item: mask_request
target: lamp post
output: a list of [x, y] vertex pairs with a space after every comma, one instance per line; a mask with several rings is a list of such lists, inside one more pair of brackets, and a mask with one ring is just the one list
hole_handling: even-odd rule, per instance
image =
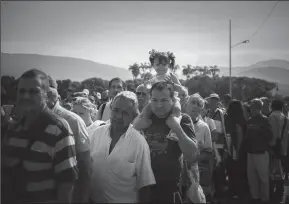
[[238, 43], [232, 46], [231, 43], [231, 18], [229, 21], [229, 92], [232, 97], [232, 59], [231, 54], [232, 56], [232, 50], [231, 52], [232, 48], [233, 48], [241, 44], [249, 43], [250, 42], [249, 40], [245, 40]]

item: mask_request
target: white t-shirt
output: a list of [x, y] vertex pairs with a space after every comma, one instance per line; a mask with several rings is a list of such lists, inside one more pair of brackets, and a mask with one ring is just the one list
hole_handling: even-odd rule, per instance
[[195, 132], [197, 141], [198, 142], [198, 146], [202, 148], [199, 149], [212, 149], [212, 144], [211, 133], [209, 127], [203, 120], [199, 119], [197, 123], [195, 124], [194, 125]]
[[206, 122], [207, 124], [208, 125], [211, 132], [215, 130], [216, 130], [216, 126], [214, 120], [208, 117], [205, 117], [204, 120], [205, 124]]
[[139, 203], [139, 190], [143, 187], [155, 184], [155, 180], [151, 165], [150, 152], [149, 147], [144, 137], [130, 125], [130, 126], [125, 134], [121, 136], [111, 153], [109, 155], [109, 149], [111, 141], [110, 132], [110, 124], [98, 127], [91, 137], [91, 147], [92, 169], [90, 189], [90, 196], [95, 203]]

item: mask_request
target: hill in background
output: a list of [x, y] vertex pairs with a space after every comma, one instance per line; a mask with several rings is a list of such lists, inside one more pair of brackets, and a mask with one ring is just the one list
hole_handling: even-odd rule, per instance
[[49, 56], [33, 54], [15, 54], [1, 53], [1, 75], [8, 75], [13, 76], [17, 78], [24, 72], [32, 68], [36, 68], [43, 71], [57, 79], [63, 80], [64, 79], [70, 79], [74, 81], [82, 81], [88, 78], [96, 77], [108, 80], [112, 79], [114, 77], [119, 77], [125, 80], [132, 78], [131, 72], [126, 69], [120, 68], [91, 61], [81, 59], [65, 57]]
[[[1, 75], [9, 75], [17, 78], [24, 72], [32, 68], [37, 68], [44, 71], [56, 79], [70, 79], [73, 81], [82, 81], [92, 77], [96, 77], [108, 80], [112, 79], [114, 77], [119, 77], [124, 80], [132, 79], [132, 73], [127, 69], [121, 68], [81, 59], [65, 57], [51, 56], [32, 54], [15, 54], [1, 53]], [[272, 60], [262, 61], [247, 67], [232, 67], [232, 76], [244, 76], [258, 78], [277, 83], [279, 87], [279, 93], [286, 96], [289, 95], [289, 62], [285, 60], [273, 59]], [[220, 67], [220, 75], [228, 76], [229, 72], [229, 69], [224, 67]]]

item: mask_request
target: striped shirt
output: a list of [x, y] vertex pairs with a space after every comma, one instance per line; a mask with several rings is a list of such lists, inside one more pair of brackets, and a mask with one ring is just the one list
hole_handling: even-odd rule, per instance
[[74, 182], [77, 178], [77, 167], [75, 147], [75, 142], [68, 123], [54, 114], [50, 111], [46, 109], [39, 115], [39, 118], [26, 131], [19, 122], [12, 128], [10, 128], [4, 142], [2, 153], [2, 178], [5, 177], [6, 196], [8, 196], [8, 200], [24, 202], [42, 202], [57, 201], [57, 187], [59, 183], [66, 182]]

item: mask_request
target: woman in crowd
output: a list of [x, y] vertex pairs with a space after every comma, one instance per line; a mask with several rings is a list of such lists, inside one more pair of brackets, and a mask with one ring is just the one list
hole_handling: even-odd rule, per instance
[[184, 107], [185, 113], [189, 115], [194, 123], [194, 127], [197, 141], [198, 141], [199, 153], [197, 159], [199, 167], [200, 177], [200, 184], [203, 189], [207, 199], [209, 199], [212, 195], [212, 184], [211, 180], [212, 176], [212, 168], [213, 152], [211, 134], [209, 127], [201, 118], [201, 113], [204, 106], [204, 99], [198, 94], [193, 94], [188, 98], [187, 102]]
[[89, 136], [90, 136], [95, 129], [99, 126], [106, 123], [100, 120], [95, 120], [97, 121], [93, 122], [92, 117], [92, 113], [95, 109], [96, 108], [94, 104], [92, 104], [90, 100], [86, 97], [77, 97], [73, 103], [72, 111], [79, 115], [84, 121], [87, 127], [87, 129]]
[[246, 131], [246, 119], [245, 119], [243, 107], [241, 102], [237, 100], [232, 100], [229, 105], [227, 112], [226, 123], [226, 128], [227, 134], [229, 134], [231, 139], [230, 146], [230, 150], [231, 154], [228, 160], [229, 187], [231, 195], [234, 197], [244, 197], [247, 179], [246, 178], [246, 155], [244, 151], [244, 135]]

